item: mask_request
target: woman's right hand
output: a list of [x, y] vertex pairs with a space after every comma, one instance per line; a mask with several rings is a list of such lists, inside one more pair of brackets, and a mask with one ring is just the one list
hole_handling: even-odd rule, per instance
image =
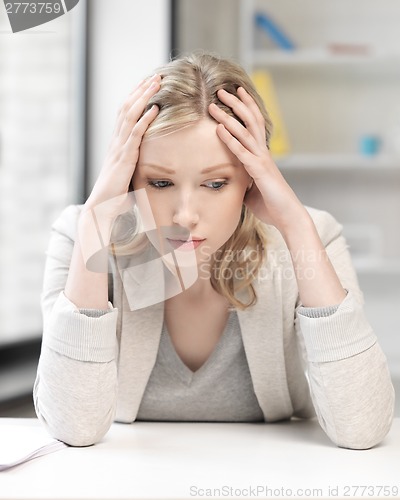
[[149, 100], [160, 89], [161, 76], [156, 74], [152, 77], [144, 80], [138, 84], [125, 101], [120, 110], [110, 145], [102, 168], [91, 193], [84, 206], [83, 213], [94, 210], [97, 218], [101, 217], [103, 223], [111, 225], [118, 216], [129, 209], [128, 189], [139, 157], [139, 148], [143, 137], [148, 127], [158, 114], [159, 108], [155, 105], [143, 114]]

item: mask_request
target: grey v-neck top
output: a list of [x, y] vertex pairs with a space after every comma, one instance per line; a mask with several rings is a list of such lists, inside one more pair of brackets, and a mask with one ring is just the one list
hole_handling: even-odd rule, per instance
[[155, 364], [145, 390], [136, 420], [157, 421], [198, 421], [251, 422], [264, 421], [263, 414], [255, 395], [242, 340], [239, 322], [236, 311], [231, 311], [223, 333], [211, 354], [202, 366], [194, 372], [187, 367], [177, 353], [165, 325], [162, 330], [159, 348]]

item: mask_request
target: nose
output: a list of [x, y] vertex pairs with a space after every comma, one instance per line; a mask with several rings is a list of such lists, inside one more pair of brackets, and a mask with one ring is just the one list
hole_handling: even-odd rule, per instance
[[175, 206], [172, 220], [174, 224], [177, 224], [183, 227], [188, 229], [192, 229], [199, 221], [199, 214], [193, 199], [193, 197], [188, 194], [178, 200]]

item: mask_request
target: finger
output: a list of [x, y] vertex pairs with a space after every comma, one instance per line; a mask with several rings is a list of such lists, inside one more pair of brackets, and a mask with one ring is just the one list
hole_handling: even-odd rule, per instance
[[145, 84], [149, 84], [160, 76], [156, 73], [150, 77], [147, 77], [140, 81], [136, 86], [130, 93], [129, 96], [133, 95], [139, 88]]
[[135, 86], [133, 90], [129, 93], [128, 98], [128, 100], [130, 96], [131, 96], [141, 87], [147, 82], [147, 83], [151, 80], [147, 78], [144, 78]]
[[118, 134], [120, 143], [125, 144], [132, 132], [133, 127], [135, 126], [139, 119], [142, 115], [150, 99], [157, 93], [160, 88], [159, 82], [153, 81], [149, 87], [140, 95], [137, 98], [125, 115], [120, 127], [119, 134]]
[[128, 97], [120, 108], [115, 129], [115, 135], [119, 134], [121, 127], [126, 115], [132, 107], [132, 106], [136, 101], [150, 86], [154, 81], [160, 81], [161, 78], [160, 75], [155, 74], [150, 78], [145, 79], [140, 82], [129, 95]]
[[242, 143], [242, 145], [254, 154], [261, 154], [259, 146], [256, 140], [247, 128], [243, 127], [243, 126], [238, 120], [233, 117], [229, 115], [223, 110], [216, 105], [217, 104], [212, 103], [209, 107], [209, 111], [212, 116], [218, 121], [223, 124], [226, 129], [237, 139]]
[[[246, 103], [233, 94], [221, 89], [218, 93], [218, 97], [223, 103], [232, 108], [235, 114], [244, 122], [246, 129], [250, 131], [250, 132], [260, 145], [265, 145], [266, 141], [265, 128], [265, 121], [257, 105], [251, 97], [251, 96], [247, 94]], [[251, 101], [252, 106], [248, 106]], [[240, 87], [243, 91], [245, 90], [241, 87]]]
[[131, 159], [135, 159], [136, 164], [140, 145], [142, 141], [144, 135], [148, 127], [156, 117], [159, 111], [158, 105], [153, 105], [150, 109], [146, 111], [133, 128], [130, 135], [127, 140], [125, 144], [123, 149], [123, 153], [124, 157]]
[[[249, 150], [244, 147], [242, 143], [238, 140], [227, 130], [223, 124], [219, 124], [217, 127], [217, 133], [220, 138], [227, 146], [230, 150], [239, 160], [245, 167], [247, 171], [246, 165], [251, 164], [251, 161], [254, 160], [254, 156]], [[250, 172], [248, 173], [252, 176]]]
[[265, 124], [265, 120], [258, 105], [250, 94], [242, 87], [238, 87], [237, 93], [241, 100], [252, 112], [260, 128], [261, 133], [262, 131], [261, 138], [265, 143], [266, 139]]
[[[121, 144], [115, 145], [113, 158], [110, 164], [113, 165], [118, 165], [118, 170], [121, 178], [131, 179], [134, 173], [139, 155], [139, 147], [142, 140], [143, 136], [149, 125], [154, 119], [157, 116], [159, 109], [157, 105], [153, 105], [149, 110], [147, 110], [133, 128], [130, 136], [124, 145]], [[107, 163], [104, 168], [107, 168]]]
[[[256, 140], [265, 145], [266, 140], [265, 135], [265, 123], [256, 103], [252, 100], [251, 96], [247, 94], [247, 103], [251, 99], [255, 106], [250, 107], [235, 95], [228, 92], [221, 88], [217, 93], [219, 99], [233, 110], [236, 115], [243, 121], [246, 127]], [[262, 120], [260, 122], [260, 114]]]
[[153, 82], [155, 81], [159, 82], [161, 78], [157, 73], [151, 77], [144, 79], [140, 82], [137, 85], [129, 95], [121, 107], [119, 111], [114, 132], [116, 135], [119, 134], [121, 127], [127, 113], [131, 110], [132, 106], [140, 96], [142, 96], [146, 90], [150, 87]]

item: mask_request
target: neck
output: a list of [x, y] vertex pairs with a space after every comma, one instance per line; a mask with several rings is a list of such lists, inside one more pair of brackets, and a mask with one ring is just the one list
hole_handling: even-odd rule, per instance
[[223, 296], [221, 295], [213, 288], [209, 279], [198, 278], [194, 284], [180, 293], [166, 300], [165, 303], [168, 309], [172, 310], [176, 307], [185, 307], [187, 310], [192, 308], [197, 309], [206, 307], [208, 311], [210, 307], [212, 310], [214, 307], [221, 308], [226, 308], [228, 311], [229, 304], [228, 300]]
[[211, 284], [210, 279], [199, 276], [193, 285], [186, 289], [181, 295], [188, 299], [192, 299], [197, 300], [204, 299], [216, 293]]
[[[192, 285], [176, 296], [177, 300], [202, 300], [217, 296], [222, 297], [214, 289], [211, 284], [210, 276], [211, 270], [210, 262], [203, 262], [197, 264], [197, 279]], [[178, 279], [181, 280], [186, 268], [185, 263], [181, 260], [178, 269], [175, 264], [169, 256], [165, 257], [163, 259], [165, 265], [175, 277], [182, 276]], [[186, 266], [194, 271], [192, 262], [188, 262]]]

